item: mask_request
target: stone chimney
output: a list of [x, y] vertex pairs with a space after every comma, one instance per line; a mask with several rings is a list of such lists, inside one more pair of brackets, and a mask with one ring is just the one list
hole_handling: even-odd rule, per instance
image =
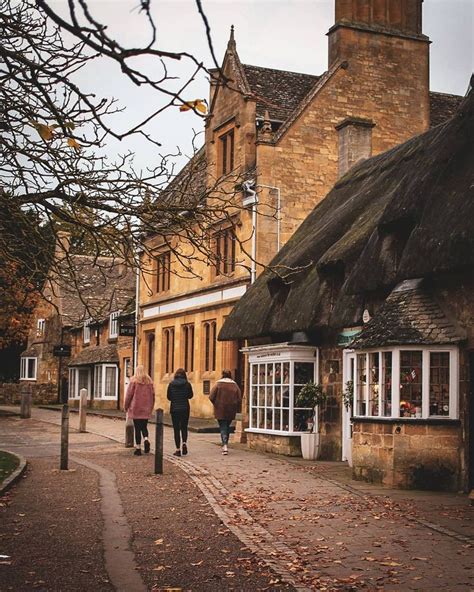
[[[422, 35], [422, 0], [336, 0], [335, 7], [335, 23], [328, 33], [329, 39], [329, 67], [337, 60], [349, 59], [356, 54], [354, 50], [355, 31], [379, 33], [404, 37], [425, 39]], [[342, 35], [341, 30], [352, 29], [354, 33]]]
[[350, 168], [360, 161], [370, 157], [372, 154], [372, 130], [375, 125], [372, 121], [353, 117], [346, 119], [336, 126], [338, 134], [338, 178], [342, 177]]
[[55, 260], [60, 260], [64, 258], [69, 253], [71, 242], [71, 233], [66, 231], [58, 230], [56, 233], [55, 256]]

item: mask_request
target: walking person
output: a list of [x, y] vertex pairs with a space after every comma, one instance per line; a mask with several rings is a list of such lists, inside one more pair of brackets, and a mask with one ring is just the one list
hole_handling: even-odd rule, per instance
[[134, 455], [141, 456], [141, 441], [143, 435], [144, 441], [144, 452], [149, 454], [150, 448], [149, 435], [147, 425], [154, 406], [155, 398], [154, 386], [151, 378], [145, 371], [143, 366], [138, 365], [127, 389], [124, 408], [127, 413], [129, 418], [133, 420], [136, 446]]
[[175, 456], [188, 455], [187, 441], [188, 437], [188, 426], [190, 411], [190, 407], [189, 400], [193, 398], [193, 392], [191, 384], [188, 382], [185, 370], [179, 367], [175, 372], [173, 381], [168, 385], [167, 394], [167, 399], [171, 402], [170, 411], [172, 419], [176, 449], [174, 453]]
[[240, 412], [242, 400], [241, 392], [236, 382], [232, 380], [230, 370], [223, 370], [222, 374], [222, 378], [218, 380], [212, 389], [210, 395], [210, 400], [214, 407], [214, 413], [219, 425], [222, 444], [222, 455], [228, 455], [228, 444], [231, 424], [235, 417], [237, 412]]

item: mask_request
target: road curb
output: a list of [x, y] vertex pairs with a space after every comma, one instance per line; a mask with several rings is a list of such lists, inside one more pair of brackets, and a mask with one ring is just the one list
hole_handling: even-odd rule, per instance
[[1, 448], [1, 451], [9, 454], [19, 459], [19, 465], [7, 479], [5, 479], [0, 487], [0, 496], [4, 495], [14, 484], [18, 481], [25, 471], [27, 467], [27, 463], [26, 459], [22, 456], [7, 450]]

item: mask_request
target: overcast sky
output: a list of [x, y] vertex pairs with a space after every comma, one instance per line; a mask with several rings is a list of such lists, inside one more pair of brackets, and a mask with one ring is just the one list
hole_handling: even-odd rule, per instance
[[[334, 0], [201, 0], [211, 27], [213, 43], [218, 61], [222, 61], [230, 31], [230, 25], [234, 24], [238, 53], [243, 63], [321, 75], [327, 68], [327, 31], [334, 22]], [[425, 0], [423, 6], [423, 31], [431, 40], [431, 90], [464, 95], [467, 89], [474, 62], [473, 40], [474, 22], [474, 0]], [[207, 65], [212, 64], [205, 37], [203, 22], [198, 14], [194, 0], [151, 0], [158, 28], [158, 45], [161, 49], [190, 52]], [[114, 96], [128, 108], [119, 121], [124, 124], [135, 120], [153, 107], [157, 100], [156, 96], [125, 84], [118, 72], [108, 66], [98, 64], [82, 76], [82, 82], [99, 95]], [[144, 43], [148, 35], [143, 16], [136, 8], [140, 0], [88, 0], [91, 9], [119, 38], [132, 44]], [[202, 122], [193, 112], [181, 113], [176, 108], [167, 111], [153, 124], [152, 130], [162, 143], [164, 152], [173, 151], [177, 145], [186, 153], [190, 155], [193, 130], [202, 130]], [[144, 166], [153, 162], [156, 156], [153, 150], [137, 141], [118, 148], [121, 152], [128, 146], [137, 151], [136, 165]], [[189, 99], [208, 97], [208, 82], [203, 78], [198, 78], [186, 94]], [[188, 63], [170, 63], [170, 73], [184, 77], [190, 74]], [[144, 68], [155, 67], [147, 63]]]

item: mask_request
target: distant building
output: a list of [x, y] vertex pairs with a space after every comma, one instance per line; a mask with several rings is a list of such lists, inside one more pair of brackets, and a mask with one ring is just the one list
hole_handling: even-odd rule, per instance
[[309, 379], [323, 385], [329, 399], [320, 413], [321, 459], [349, 460], [355, 478], [406, 488], [469, 490], [474, 487], [474, 234], [471, 227], [474, 214], [474, 93], [472, 89], [453, 119], [351, 169], [313, 211], [272, 262], [273, 269], [287, 269], [286, 279], [269, 270], [262, 274], [236, 306], [221, 330], [220, 339], [247, 340], [250, 382], [246, 397], [248, 439], [251, 447], [299, 455], [300, 432], [305, 430], [304, 421], [313, 412], [298, 405], [298, 392]]
[[27, 348], [21, 355], [20, 382], [30, 382], [33, 386], [34, 399], [53, 402], [60, 400], [60, 393], [73, 401], [78, 400], [80, 388], [86, 388], [95, 407], [118, 407], [123, 400], [124, 385], [131, 370], [133, 337], [120, 337], [119, 332], [119, 322], [124, 316], [128, 326], [135, 323], [126, 317], [134, 314], [135, 273], [111, 258], [69, 254], [69, 238], [67, 234], [60, 232], [56, 256], [61, 274], [50, 274], [44, 288], [42, 297], [33, 314]]

